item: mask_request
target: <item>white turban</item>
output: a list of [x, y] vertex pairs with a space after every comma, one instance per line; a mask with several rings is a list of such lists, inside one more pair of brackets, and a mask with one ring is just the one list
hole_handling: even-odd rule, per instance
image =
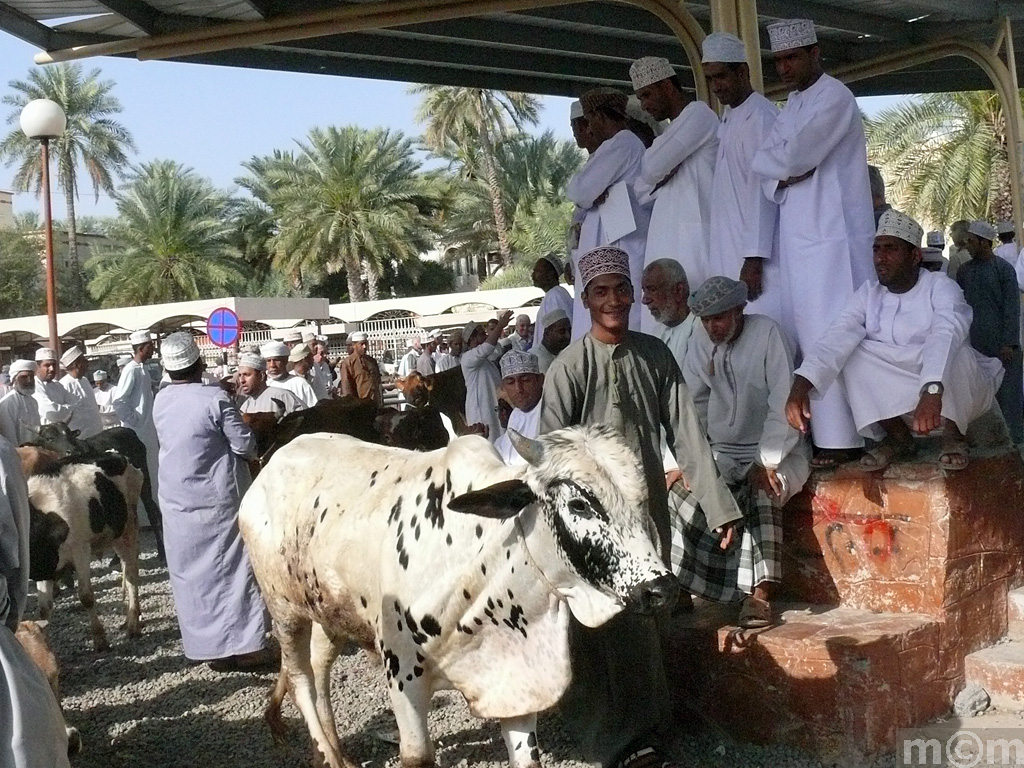
[[259, 355], [254, 353], [248, 352], [239, 355], [238, 360], [238, 367], [241, 368], [243, 367], [258, 371], [265, 371], [266, 367], [266, 361]]
[[200, 351], [192, 335], [184, 332], [177, 332], [168, 336], [164, 341], [161, 347], [161, 360], [165, 370], [175, 372], [185, 370], [200, 359]]
[[540, 374], [538, 358], [532, 353], [513, 350], [504, 355], [501, 359], [500, 363], [501, 377], [504, 378], [517, 375], [526, 374]]
[[55, 351], [49, 348], [44, 347], [36, 350], [35, 355], [35, 362], [50, 361], [56, 361], [58, 357]]
[[817, 44], [817, 39], [813, 21], [806, 19], [791, 19], [776, 22], [767, 26], [770, 41], [771, 51], [774, 53]]
[[702, 46], [702, 63], [747, 63], [745, 44], [737, 36], [724, 32], [713, 32], [704, 39]]
[[876, 236], [892, 236], [905, 241], [918, 248], [924, 233], [923, 227], [914, 220], [902, 212], [890, 208], [884, 211], [879, 220]]
[[654, 83], [673, 77], [676, 73], [668, 59], [660, 57], [644, 57], [635, 61], [630, 67], [629, 74], [635, 92]]
[[271, 341], [261, 346], [259, 351], [261, 357], [265, 359], [282, 358], [287, 358], [289, 354], [289, 349], [285, 343], [277, 341]]
[[549, 312], [543, 316], [542, 321], [543, 326], [548, 327], [562, 320], [569, 320], [567, 313], [560, 307]]
[[24, 372], [35, 374], [37, 370], [37, 365], [35, 361], [20, 359], [13, 362], [10, 367], [9, 373], [12, 378], [18, 374]]

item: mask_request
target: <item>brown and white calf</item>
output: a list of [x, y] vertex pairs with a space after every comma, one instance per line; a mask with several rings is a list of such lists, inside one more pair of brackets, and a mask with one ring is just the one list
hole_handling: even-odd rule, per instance
[[647, 507], [646, 485], [637, 460], [617, 433], [603, 427], [567, 428], [532, 441], [510, 433], [527, 466], [507, 467], [485, 438], [460, 437], [444, 448], [426, 454], [370, 445], [340, 435], [301, 436], [277, 452], [243, 499], [238, 520], [282, 650], [282, 670], [267, 713], [268, 723], [280, 723], [280, 702], [289, 688], [316, 744], [331, 768], [354, 765], [341, 750], [330, 702], [330, 669], [346, 640], [352, 639], [380, 655], [400, 733], [402, 762], [408, 767], [432, 765], [435, 757], [426, 722], [432, 693], [446, 688], [460, 691], [477, 717], [499, 719], [512, 768], [535, 768], [539, 762], [535, 714], [557, 703], [571, 680], [568, 639], [570, 614], [586, 626], [598, 627], [628, 606], [650, 611], [665, 607], [674, 599], [678, 586], [656, 552]]
[[106, 635], [97, 613], [90, 578], [91, 558], [112, 548], [122, 562], [122, 581], [126, 602], [126, 629], [129, 636], [140, 635], [140, 608], [138, 592], [139, 555], [137, 506], [143, 478], [142, 473], [119, 454], [110, 453], [87, 460], [64, 458], [45, 471], [27, 478], [31, 514], [30, 549], [30, 578], [37, 580], [37, 595], [42, 619], [49, 620], [52, 610], [54, 579], [67, 568], [73, 567], [77, 579], [78, 595], [89, 616], [95, 650], [106, 650], [109, 646]]

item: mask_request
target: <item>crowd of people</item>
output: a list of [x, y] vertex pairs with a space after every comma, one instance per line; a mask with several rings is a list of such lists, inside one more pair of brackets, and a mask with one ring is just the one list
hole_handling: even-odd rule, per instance
[[[509, 464], [523, 463], [508, 435], [511, 430], [530, 438], [572, 425], [606, 424], [621, 432], [647, 479], [650, 516], [661, 550], [683, 587], [679, 611], [693, 610], [693, 597], [738, 604], [738, 626], [757, 629], [773, 624], [775, 591], [781, 580], [781, 509], [816, 470], [854, 461], [869, 472], [917, 454], [921, 436], [937, 436], [940, 468], [955, 472], [969, 465], [969, 426], [986, 413], [1004, 419], [1014, 443], [1024, 440], [1020, 334], [1021, 260], [1007, 235], [984, 220], [954, 224], [949, 264], [942, 258], [943, 237], [886, 204], [881, 175], [869, 168], [861, 115], [850, 89], [824, 72], [813, 23], [791, 19], [768, 27], [776, 69], [792, 93], [781, 110], [752, 89], [744, 44], [731, 34], [713, 33], [703, 43], [703, 70], [724, 110], [721, 119], [703, 102], [690, 100], [668, 60], [646, 57], [630, 66], [633, 96], [606, 87], [590, 90], [572, 108], [572, 133], [590, 157], [566, 190], [576, 208], [565, 261], [554, 253], [536, 261], [531, 279], [544, 292], [535, 320], [506, 311], [485, 324], [471, 322], [447, 336], [435, 332], [409, 339], [396, 374], [426, 376], [460, 368], [466, 385], [465, 429], [484, 435]], [[42, 422], [64, 421], [85, 437], [115, 423], [133, 429], [145, 443], [163, 516], [170, 578], [186, 656], [224, 671], [263, 669], [275, 662], [264, 606], [235, 521], [255, 443], [240, 413], [271, 412], [280, 417], [337, 394], [382, 402], [382, 376], [364, 333], [351, 334], [349, 355], [333, 366], [320, 339], [295, 334], [239, 355], [234, 395], [206, 383], [200, 351], [189, 333], [171, 334], [160, 346], [167, 386], [155, 388], [145, 367], [155, 348], [148, 331], [131, 334], [133, 353], [113, 387], [99, 371], [90, 386], [82, 349], [46, 350], [10, 366], [10, 392], [0, 399], [0, 436], [13, 445], [30, 441]], [[587, 759], [623, 768], [662, 766], [669, 729], [668, 685], [662, 658], [666, 622], [625, 613], [596, 630], [572, 624], [573, 681], [561, 708]]]

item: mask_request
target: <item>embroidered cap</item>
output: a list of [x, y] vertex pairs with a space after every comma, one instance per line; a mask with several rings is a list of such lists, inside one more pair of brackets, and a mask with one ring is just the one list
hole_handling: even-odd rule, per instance
[[742, 305], [747, 301], [748, 293], [746, 284], [741, 281], [735, 280], [719, 275], [708, 279], [689, 296], [688, 305], [691, 311], [697, 316], [701, 318], [713, 316]]
[[629, 73], [634, 92], [654, 83], [673, 77], [676, 73], [668, 59], [660, 57], [652, 57], [648, 56], [637, 60], [630, 66]]
[[278, 341], [271, 341], [261, 346], [259, 351], [261, 357], [265, 360], [279, 358], [287, 358], [289, 354], [289, 349], [285, 343]]
[[266, 361], [258, 354], [248, 352], [239, 355], [238, 360], [238, 368], [248, 368], [257, 371], [266, 371]]
[[1009, 234], [1013, 234], [1015, 231], [1015, 227], [1013, 221], [1001, 221], [996, 224], [997, 231], [999, 235]]
[[625, 118], [627, 111], [628, 98], [626, 94], [613, 88], [603, 87], [590, 90], [582, 95], [580, 100], [585, 114], [595, 112], [601, 109], [606, 109]]
[[513, 350], [505, 354], [501, 359], [500, 363], [501, 377], [504, 378], [524, 374], [539, 374], [539, 360], [534, 354], [527, 352], [521, 352]]
[[200, 357], [199, 348], [191, 335], [183, 332], [177, 332], [168, 336], [164, 341], [161, 348], [161, 358], [164, 368], [168, 371], [181, 371], [194, 364]]
[[975, 220], [970, 223], [968, 227], [968, 233], [973, 234], [978, 237], [990, 241], [994, 241], [997, 237], [997, 233], [996, 228], [986, 221], [980, 220]]
[[287, 344], [291, 344], [300, 343], [302, 340], [302, 333], [298, 330], [291, 330], [285, 332], [282, 337], [282, 341]]
[[920, 246], [921, 240], [924, 232], [923, 227], [914, 220], [902, 212], [890, 208], [884, 211], [880, 217], [875, 236], [892, 236], [905, 241], [916, 247]]
[[312, 355], [312, 351], [306, 343], [299, 343], [292, 348], [288, 356], [288, 361], [292, 363], [296, 363], [304, 361], [308, 357]]
[[770, 42], [771, 51], [774, 53], [817, 44], [817, 39], [813, 21], [806, 19], [791, 19], [776, 22], [767, 26]]
[[545, 327], [549, 327], [555, 323], [564, 320], [570, 320], [567, 314], [563, 309], [557, 308], [545, 314], [542, 319], [542, 323]]
[[65, 351], [65, 352], [60, 359], [61, 365], [65, 368], [70, 365], [83, 356], [84, 352], [80, 347], [75, 346]]
[[49, 348], [44, 347], [36, 350], [34, 357], [36, 362], [49, 361], [56, 361], [58, 357], [55, 351]]
[[366, 342], [367, 340], [367, 334], [364, 332], [358, 331], [351, 334], [348, 339], [351, 343]]
[[713, 32], [704, 39], [702, 46], [702, 63], [747, 63], [745, 44], [738, 37], [732, 34], [721, 32]]
[[944, 248], [945, 244], [944, 235], [942, 231], [929, 231], [926, 236], [926, 244], [928, 247], [939, 248]]
[[104, 381], [108, 379], [108, 375], [106, 371], [101, 369], [94, 372], [93, 377], [94, 381]]
[[152, 341], [152, 336], [149, 330], [145, 329], [135, 331], [129, 335], [129, 341], [132, 346], [138, 346], [146, 343]]

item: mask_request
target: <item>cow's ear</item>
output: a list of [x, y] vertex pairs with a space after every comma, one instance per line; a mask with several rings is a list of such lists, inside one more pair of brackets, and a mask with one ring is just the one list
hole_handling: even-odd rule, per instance
[[451, 510], [490, 518], [503, 519], [515, 516], [525, 507], [536, 500], [536, 496], [526, 483], [521, 480], [510, 480], [500, 482], [483, 489], [468, 492], [454, 498], [447, 503]]
[[81, 430], [71, 430], [71, 437], [76, 438], [80, 436], [81, 432]]

